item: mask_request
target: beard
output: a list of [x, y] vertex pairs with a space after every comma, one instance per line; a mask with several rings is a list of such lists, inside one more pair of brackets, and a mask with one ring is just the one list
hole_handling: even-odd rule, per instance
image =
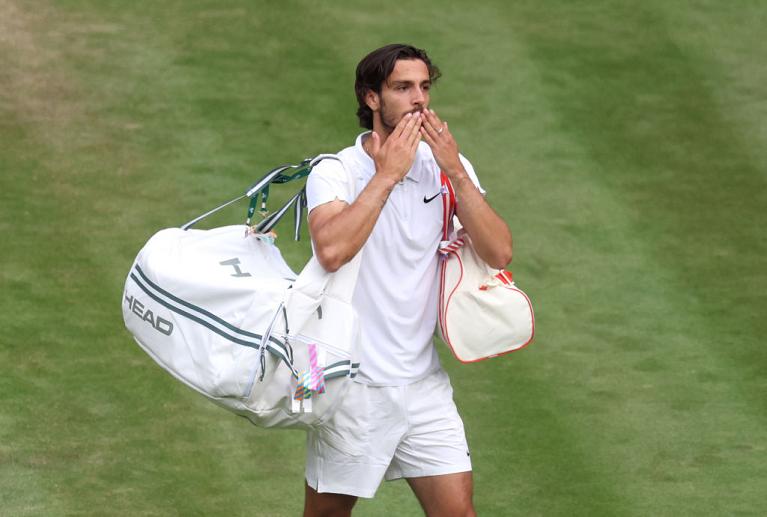
[[398, 114], [388, 108], [382, 96], [380, 102], [380, 116], [382, 125], [387, 134], [391, 134], [397, 125], [407, 113], [415, 113], [421, 111], [419, 108], [411, 111]]

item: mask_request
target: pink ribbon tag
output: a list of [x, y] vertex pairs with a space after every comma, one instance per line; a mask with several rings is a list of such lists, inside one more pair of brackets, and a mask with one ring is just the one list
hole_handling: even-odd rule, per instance
[[295, 400], [301, 400], [310, 399], [313, 393], [325, 393], [324, 373], [324, 369], [318, 365], [317, 354], [317, 344], [308, 344], [309, 362], [309, 370], [301, 374], [298, 380], [298, 385], [294, 397]]

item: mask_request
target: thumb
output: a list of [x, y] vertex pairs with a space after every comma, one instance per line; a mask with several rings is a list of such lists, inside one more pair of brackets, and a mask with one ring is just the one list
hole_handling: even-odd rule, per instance
[[370, 151], [373, 156], [377, 155], [381, 147], [380, 138], [378, 134], [374, 130], [371, 134], [371, 140]]

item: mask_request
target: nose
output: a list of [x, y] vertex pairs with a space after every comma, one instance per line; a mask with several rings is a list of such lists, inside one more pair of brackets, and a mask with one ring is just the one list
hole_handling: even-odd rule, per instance
[[424, 107], [426, 100], [426, 92], [422, 87], [417, 87], [412, 90], [414, 90], [414, 94], [411, 100], [412, 104], [419, 107]]

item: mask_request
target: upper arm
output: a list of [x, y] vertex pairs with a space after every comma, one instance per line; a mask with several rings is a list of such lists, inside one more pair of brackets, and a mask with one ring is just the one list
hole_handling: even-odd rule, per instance
[[334, 217], [342, 212], [345, 208], [349, 206], [347, 202], [337, 199], [315, 207], [310, 211], [308, 217], [309, 231], [316, 248], [328, 244], [322, 241], [321, 228], [327, 225]]
[[325, 269], [331, 271], [340, 267], [339, 258], [343, 254], [338, 252], [343, 243], [333, 236], [338, 234], [333, 229], [333, 219], [346, 209], [354, 200], [355, 187], [350, 176], [345, 170], [343, 164], [336, 160], [322, 160], [312, 171], [307, 180], [306, 187], [309, 229], [315, 255]]

